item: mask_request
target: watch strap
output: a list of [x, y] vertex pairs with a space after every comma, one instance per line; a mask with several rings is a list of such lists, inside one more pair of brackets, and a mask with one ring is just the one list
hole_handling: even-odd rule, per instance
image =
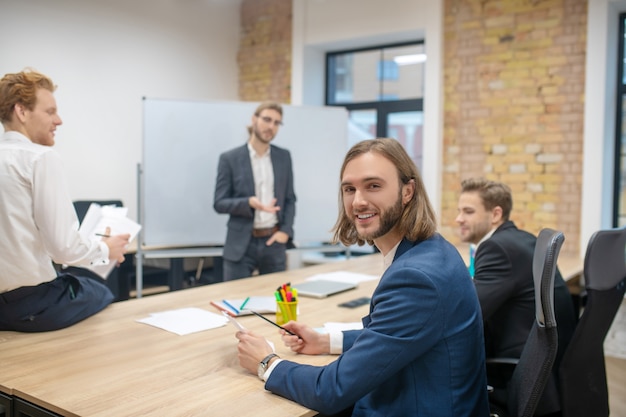
[[268, 363], [271, 359], [275, 357], [280, 357], [275, 353], [271, 353], [261, 360], [260, 364], [265, 368], [266, 368]]
[[259, 364], [258, 377], [263, 380], [263, 375], [267, 369], [268, 368], [268, 364], [271, 359], [275, 357], [279, 358], [279, 356], [275, 353], [271, 353], [262, 359]]

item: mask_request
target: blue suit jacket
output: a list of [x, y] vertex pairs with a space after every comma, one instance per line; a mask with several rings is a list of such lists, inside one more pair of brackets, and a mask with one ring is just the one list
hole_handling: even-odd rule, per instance
[[394, 261], [384, 274], [372, 296], [369, 315], [363, 318], [364, 330], [344, 332], [344, 353], [328, 366], [317, 367], [282, 361], [275, 368], [266, 383], [266, 389], [325, 414], [336, 413], [354, 404], [353, 416], [392, 416], [433, 417], [488, 416], [482, 321], [478, 299], [467, 269], [456, 249], [440, 236], [436, 235], [425, 241], [416, 243], [405, 240], [399, 245]]
[[[224, 247], [223, 258], [236, 262], [241, 259], [251, 239], [255, 211], [249, 206], [248, 198], [255, 195], [254, 178], [247, 143], [242, 146], [230, 150], [220, 155], [214, 195], [214, 208], [216, 212], [231, 214], [228, 223], [228, 230]], [[272, 145], [270, 152], [274, 176], [274, 194], [280, 209], [277, 213], [280, 230], [288, 234], [290, 238], [289, 248], [294, 233], [293, 226], [295, 215], [295, 205], [296, 197], [293, 184], [292, 159], [288, 150]]]

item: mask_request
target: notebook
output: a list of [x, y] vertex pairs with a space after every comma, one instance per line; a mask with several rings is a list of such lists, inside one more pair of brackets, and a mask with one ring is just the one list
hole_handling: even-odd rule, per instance
[[298, 296], [312, 297], [317, 298], [323, 298], [345, 291], [353, 289], [357, 287], [357, 283], [323, 280], [314, 280], [292, 285], [297, 289]]

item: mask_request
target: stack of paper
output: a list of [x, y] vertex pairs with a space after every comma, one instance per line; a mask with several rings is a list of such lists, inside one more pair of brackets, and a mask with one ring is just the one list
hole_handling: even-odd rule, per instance
[[[135, 239], [141, 228], [140, 225], [127, 217], [128, 208], [124, 207], [110, 206], [101, 206], [92, 202], [79, 228], [79, 232], [84, 239], [93, 240], [100, 240], [103, 238], [99, 235], [105, 234], [107, 227], [110, 228], [110, 235], [126, 234], [130, 234], [129, 242]], [[116, 262], [110, 262], [106, 265], [87, 266], [86, 268], [96, 273], [105, 280], [116, 265]]]

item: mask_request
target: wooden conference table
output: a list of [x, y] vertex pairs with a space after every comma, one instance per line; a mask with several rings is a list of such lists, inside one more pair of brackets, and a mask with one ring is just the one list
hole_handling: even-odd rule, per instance
[[[0, 332], [0, 392], [29, 402], [64, 416], [273, 416], [312, 416], [316, 413], [290, 401], [265, 391], [260, 380], [239, 366], [236, 347], [235, 329], [232, 325], [182, 336], [135, 321], [156, 312], [186, 307], [196, 307], [215, 312], [209, 301], [259, 295], [272, 295], [277, 286], [288, 281], [295, 284], [314, 274], [339, 270], [378, 275], [382, 273], [382, 255], [375, 254], [354, 258], [340, 263], [326, 264], [257, 277], [166, 293], [112, 304], [100, 313], [67, 329], [43, 333]], [[352, 309], [337, 307], [338, 303], [371, 294], [378, 281], [360, 283], [359, 288], [324, 299], [300, 298], [298, 319], [317, 328], [330, 321], [358, 321], [368, 312], [368, 304]], [[265, 336], [275, 344], [277, 353], [285, 358], [311, 364], [326, 364], [337, 357], [296, 355], [285, 348], [276, 329], [256, 316], [245, 316], [238, 319], [244, 326]]]
[[[215, 312], [209, 301], [260, 295], [271, 295], [276, 287], [285, 282], [297, 283], [314, 274], [335, 271], [349, 271], [380, 276], [382, 269], [382, 255], [372, 254], [334, 263], [322, 264], [294, 270], [156, 295], [112, 304], [100, 313], [67, 329], [43, 333], [0, 332], [0, 392], [15, 399], [21, 399], [63, 416], [107, 417], [114, 416], [315, 416], [315, 412], [264, 390], [262, 381], [239, 366], [236, 349], [235, 328], [231, 325], [182, 336], [136, 321], [153, 313], [186, 307], [196, 307]], [[368, 304], [352, 309], [337, 307], [338, 303], [370, 295], [377, 284], [378, 280], [361, 283], [358, 288], [324, 299], [300, 298], [299, 320], [318, 328], [327, 322], [356, 322], [368, 312]], [[245, 327], [262, 334], [275, 344], [277, 353], [284, 358], [315, 365], [323, 365], [335, 359], [333, 355], [317, 356], [296, 355], [284, 347], [275, 328], [254, 315], [237, 318]]]

